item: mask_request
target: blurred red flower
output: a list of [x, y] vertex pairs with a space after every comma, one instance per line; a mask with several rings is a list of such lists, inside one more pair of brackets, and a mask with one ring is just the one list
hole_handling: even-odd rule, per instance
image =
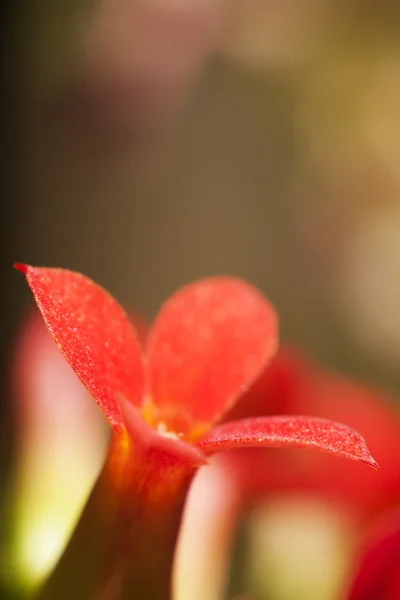
[[281, 454], [266, 452], [238, 451], [234, 453], [232, 468], [236, 471], [244, 497], [250, 500], [275, 491], [287, 491], [300, 490], [314, 492], [326, 500], [343, 507], [359, 521], [366, 520], [396, 503], [400, 497], [400, 414], [394, 402], [382, 392], [357, 381], [331, 373], [316, 364], [293, 348], [285, 347], [279, 351], [263, 374], [242, 400], [225, 417], [229, 419], [241, 418], [245, 412], [254, 416], [268, 414], [271, 410], [286, 414], [309, 414], [346, 423], [361, 433], [368, 441], [369, 448], [380, 466], [379, 474], [367, 469], [354, 468], [354, 463], [337, 461], [327, 454], [313, 453], [289, 453]]
[[[228, 420], [239, 419], [246, 415], [256, 416], [277, 412], [284, 414], [310, 414], [346, 423], [363, 434], [373, 455], [380, 465], [379, 474], [367, 469], [360, 469], [351, 461], [337, 461], [327, 454], [281, 450], [255, 452], [251, 449], [239, 449], [222, 457], [216, 466], [221, 473], [226, 472], [231, 484], [225, 501], [221, 497], [219, 510], [224, 511], [224, 505], [230, 516], [230, 528], [235, 530], [239, 522], [255, 508], [265, 507], [264, 515], [273, 514], [274, 500], [278, 499], [282, 510], [287, 510], [288, 502], [298, 503], [298, 518], [302, 519], [301, 503], [317, 506], [314, 502], [322, 503], [331, 511], [333, 528], [343, 524], [349, 538], [348, 559], [356, 553], [352, 542], [362, 537], [362, 532], [376, 516], [397, 504], [400, 497], [400, 414], [395, 404], [383, 393], [351, 379], [331, 373], [314, 363], [294, 348], [287, 347], [280, 350], [262, 374], [237, 405], [224, 416]], [[215, 533], [214, 540], [224, 535], [233, 538], [234, 532]], [[256, 527], [268, 527], [267, 521], [257, 521]], [[226, 558], [221, 570], [228, 570], [228, 556]], [[344, 581], [337, 586], [344, 589], [348, 584]], [[349, 577], [348, 571], [339, 576]], [[334, 570], [328, 576], [336, 577]], [[378, 598], [372, 595], [364, 598]], [[221, 544], [221, 540], [213, 542]]]
[[400, 596], [400, 513], [399, 507], [386, 513], [374, 523], [367, 535], [358, 563], [353, 582], [347, 600], [398, 600]]

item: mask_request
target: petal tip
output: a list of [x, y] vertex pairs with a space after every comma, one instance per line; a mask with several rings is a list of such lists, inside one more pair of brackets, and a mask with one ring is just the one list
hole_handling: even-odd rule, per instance
[[20, 271], [24, 274], [26, 275], [29, 268], [29, 265], [23, 263], [19, 263], [17, 262], [13, 265], [15, 269]]
[[367, 458], [364, 459], [363, 462], [372, 468], [377, 471], [380, 471], [380, 467], [376, 460], [371, 456], [373, 455], [368, 454]]

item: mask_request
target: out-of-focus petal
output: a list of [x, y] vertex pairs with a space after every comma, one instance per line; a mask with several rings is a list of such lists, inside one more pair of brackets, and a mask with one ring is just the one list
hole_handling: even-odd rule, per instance
[[313, 377], [297, 397], [297, 401], [307, 413], [342, 422], [361, 432], [368, 443], [368, 447], [380, 466], [380, 472], [377, 474], [364, 469], [357, 469], [356, 465], [348, 464], [342, 472], [332, 460], [320, 461], [320, 457], [313, 457], [308, 466], [308, 478], [315, 487], [317, 477], [319, 489], [332, 497], [341, 495], [344, 502], [348, 503], [353, 500], [355, 508], [358, 512], [365, 511], [369, 513], [387, 508], [399, 499], [400, 493], [400, 448], [399, 444], [400, 432], [400, 412], [391, 399], [380, 391], [354, 380], [334, 375], [321, 370], [315, 369]]
[[24, 273], [48, 328], [64, 356], [98, 403], [112, 426], [122, 425], [122, 418], [117, 396], [122, 396], [138, 407], [144, 399], [145, 386], [144, 374], [140, 347], [136, 334], [123, 310], [112, 296], [85, 276], [67, 270], [48, 268], [36, 268], [24, 265], [17, 266]]
[[385, 515], [374, 527], [362, 555], [347, 600], [398, 600], [400, 592], [400, 512], [397, 508], [395, 511]]
[[308, 383], [312, 364], [296, 350], [288, 346], [280, 348], [267, 367], [253, 384], [234, 406], [223, 417], [224, 422], [232, 421], [244, 418], [257, 417], [272, 414], [303, 414], [308, 413], [296, 402], [298, 393]]
[[229, 567], [236, 534], [236, 524], [240, 508], [238, 491], [236, 487], [236, 481], [230, 469], [225, 466], [226, 455], [220, 454], [215, 457], [206, 468], [199, 470], [191, 486], [187, 500], [175, 558], [173, 596], [174, 600], [220, 600], [226, 597], [226, 590], [229, 577]]
[[36, 308], [23, 319], [15, 344], [11, 365], [12, 369], [10, 385], [12, 398], [16, 416], [16, 449], [17, 461], [13, 482], [10, 525], [12, 536], [5, 560], [5, 577], [9, 577], [11, 586], [16, 583], [31, 588], [39, 584], [56, 562], [73, 528], [103, 462], [109, 433], [105, 420], [85, 388], [61, 354], [49, 333], [39, 312]]
[[247, 451], [235, 455], [235, 466], [246, 495], [255, 496], [275, 490], [307, 490], [323, 496], [327, 500], [345, 506], [359, 520], [392, 505], [400, 497], [400, 447], [398, 441], [400, 437], [400, 413], [389, 397], [380, 391], [350, 378], [331, 373], [315, 364], [295, 348], [283, 347], [277, 354], [259, 380], [226, 416], [225, 420], [266, 415], [272, 412], [283, 414], [307, 414], [344, 423], [361, 433], [368, 442], [369, 450], [381, 467], [379, 473], [363, 469], [351, 461], [344, 463], [327, 454], [308, 452], [299, 453], [286, 450], [284, 454], [279, 450], [261, 452]]
[[342, 424], [318, 418], [303, 416], [277, 416], [275, 417], [263, 417], [227, 423], [215, 428], [196, 444], [207, 455], [215, 452], [232, 448], [258, 447], [283, 447], [312, 448], [354, 460], [363, 462], [377, 469], [377, 464], [370, 454], [363, 438], [354, 430]]
[[275, 351], [277, 343], [277, 318], [274, 310], [267, 300], [254, 288], [240, 279], [223, 277], [206, 279], [188, 286], [177, 292], [163, 307], [149, 335], [147, 347], [150, 388], [156, 414], [155, 419], [166, 424], [168, 429], [185, 434], [192, 439], [206, 430], [222, 416], [247, 389], [265, 367]]

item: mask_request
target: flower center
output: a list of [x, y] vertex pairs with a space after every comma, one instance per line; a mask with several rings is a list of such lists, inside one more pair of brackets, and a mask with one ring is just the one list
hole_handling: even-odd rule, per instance
[[160, 435], [174, 439], [182, 439], [186, 437], [184, 433], [186, 424], [180, 422], [181, 420], [176, 418], [173, 414], [171, 415], [165, 414], [165, 411], [161, 411], [153, 402], [151, 398], [148, 398], [141, 410], [141, 414], [144, 420]]
[[166, 423], [165, 423], [161, 421], [157, 423], [156, 429], [157, 433], [165, 437], [178, 440], [183, 438], [183, 433], [177, 433], [173, 431], [169, 431], [167, 426]]
[[190, 415], [183, 409], [178, 412], [175, 407], [169, 408], [164, 406], [160, 409], [149, 396], [140, 410], [141, 415], [148, 425], [154, 429], [160, 435], [177, 440], [184, 440], [192, 444], [203, 435], [211, 426], [207, 423], [199, 423], [193, 424]]

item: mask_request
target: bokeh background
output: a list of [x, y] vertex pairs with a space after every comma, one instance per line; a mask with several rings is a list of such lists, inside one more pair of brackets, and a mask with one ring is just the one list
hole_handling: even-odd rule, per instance
[[10, 2], [2, 19], [2, 116], [3, 217], [6, 295], [3, 321], [2, 466], [2, 511], [6, 514], [9, 483], [18, 451], [16, 410], [7, 391], [13, 343], [19, 322], [31, 301], [23, 279], [10, 268], [13, 261], [81, 270], [111, 291], [123, 304], [151, 319], [160, 303], [180, 285], [206, 275], [221, 273], [240, 275], [258, 286], [275, 304], [280, 315], [282, 339], [298, 345], [327, 366], [374, 383], [400, 397], [400, 35], [400, 9], [394, 1], [335, 0], [104, 0], [94, 3], [84, 0]]

